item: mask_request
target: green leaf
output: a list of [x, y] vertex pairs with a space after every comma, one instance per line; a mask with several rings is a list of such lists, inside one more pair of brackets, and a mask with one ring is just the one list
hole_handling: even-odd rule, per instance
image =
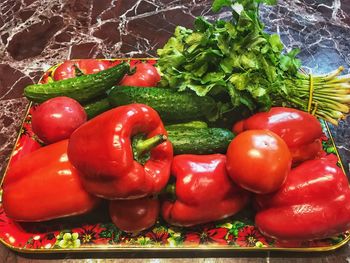
[[229, 79], [230, 82], [234, 85], [237, 90], [245, 90], [249, 81], [249, 78], [247, 73], [235, 73], [234, 75], [233, 73]]
[[201, 83], [204, 84], [211, 83], [209, 82], [216, 83], [220, 83], [222, 81], [223, 84], [225, 84], [224, 77], [225, 79], [225, 73], [223, 72], [209, 72], [202, 78]]
[[188, 35], [189, 34], [184, 34], [184, 35], [181, 33], [182, 29], [181, 27], [176, 27], [175, 32], [175, 36], [170, 38], [167, 43], [166, 43], [162, 49], [158, 49], [157, 52], [158, 56], [163, 56], [168, 54], [166, 53], [172, 53], [173, 50], [181, 51], [182, 53], [184, 46], [182, 40], [184, 37]]
[[229, 74], [227, 73], [232, 73], [233, 68], [233, 64], [234, 64], [231, 57], [227, 57], [222, 60], [221, 59], [220, 65], [221, 69], [225, 72], [223, 73]]
[[252, 99], [249, 95], [245, 93], [241, 93], [239, 99], [240, 103], [245, 106], [246, 106], [252, 113], [256, 107], [256, 105]]
[[280, 39], [279, 35], [275, 34], [272, 34], [269, 38], [269, 42], [271, 46], [273, 51], [276, 53], [280, 53], [283, 49], [284, 48], [283, 44]]
[[259, 3], [264, 3], [268, 5], [276, 5], [277, 4], [277, 0], [254, 0], [257, 1]]
[[258, 52], [259, 50], [261, 54], [266, 54], [270, 51], [270, 47], [266, 44], [264, 45], [260, 48], [259, 46], [257, 49]]
[[232, 23], [228, 22], [226, 22], [225, 25], [225, 29], [231, 38], [234, 38], [232, 39], [236, 38], [237, 34], [237, 32], [236, 28]]
[[228, 54], [230, 53], [230, 49], [229, 44], [227, 40], [225, 35], [219, 35], [217, 38], [217, 45], [223, 54]]
[[[169, 54], [167, 55], [161, 59], [160, 58], [157, 64], [162, 67], [164, 66], [162, 65], [172, 65], [173, 67], [177, 67], [185, 62], [186, 58], [185, 57], [182, 53], [175, 50], [174, 50], [173, 54]], [[161, 69], [160, 71], [162, 71]]]
[[191, 83], [189, 83], [185, 86], [188, 88], [192, 90], [199, 96], [204, 96], [211, 91], [211, 89], [217, 84], [213, 83], [208, 85], [203, 85]]
[[247, 87], [247, 89], [254, 98], [262, 97], [262, 96], [266, 95], [266, 89], [258, 85], [251, 85]]
[[204, 62], [206, 63], [203, 63], [200, 67], [193, 71], [193, 75], [196, 77], [202, 77], [207, 71], [208, 67], [208, 63]]
[[267, 77], [270, 82], [273, 82], [276, 78], [277, 74], [276, 72], [276, 68], [275, 66], [270, 64], [266, 59], [266, 58], [261, 56], [260, 59], [260, 60], [262, 64], [262, 69], [264, 70]]
[[247, 48], [248, 49], [254, 49], [258, 51], [262, 50], [261, 49], [261, 47], [265, 47], [267, 42], [267, 40], [263, 37], [259, 36], [261, 35], [256, 35], [256, 38], [255, 39], [250, 41], [250, 43], [248, 43]]
[[232, 4], [232, 0], [214, 0], [212, 6], [212, 10], [213, 12], [217, 12], [221, 10], [222, 8], [226, 6], [230, 6]]
[[284, 71], [288, 71], [289, 67], [292, 65], [292, 61], [290, 57], [285, 55], [281, 55], [280, 60], [280, 68]]
[[258, 69], [259, 67], [258, 60], [254, 53], [251, 52], [247, 53], [249, 52], [242, 54], [240, 57], [240, 63], [242, 67], [246, 70], [251, 69]]
[[189, 47], [187, 48], [186, 52], [191, 53], [193, 53], [196, 49], [202, 43], [205, 36], [203, 33], [198, 32], [194, 32], [186, 37], [185, 42]]
[[197, 16], [194, 22], [194, 28], [195, 30], [200, 32], [204, 32], [208, 29], [213, 27], [214, 26], [203, 17], [201, 16], [198, 17]]
[[228, 83], [227, 86], [228, 93], [230, 97], [231, 103], [234, 106], [232, 107], [236, 107], [240, 105], [241, 101], [240, 95], [233, 85], [230, 83]]
[[186, 37], [185, 42], [188, 45], [199, 44], [202, 40], [204, 36], [203, 37], [203, 33], [197, 32], [195, 32], [191, 34]]
[[279, 60], [280, 64], [279, 64], [281, 69], [284, 71], [286, 71], [292, 74], [296, 74], [299, 69], [301, 66], [301, 62], [300, 60], [296, 58], [296, 56], [299, 52], [299, 49], [294, 49], [285, 55], [281, 55]]
[[239, 18], [237, 26], [237, 30], [242, 32], [245, 31], [253, 31], [253, 29], [255, 26], [254, 22], [244, 10], [243, 10]]

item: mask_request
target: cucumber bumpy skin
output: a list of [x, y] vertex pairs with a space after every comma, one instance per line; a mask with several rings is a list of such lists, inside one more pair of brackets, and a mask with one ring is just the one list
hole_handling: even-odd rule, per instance
[[94, 74], [84, 75], [77, 77], [44, 84], [35, 84], [27, 86], [24, 90], [24, 95], [31, 101], [40, 103], [54, 97], [62, 96], [66, 96], [74, 99], [81, 103], [87, 102], [94, 98], [102, 95], [114, 85], [119, 82], [130, 69], [129, 63], [125, 62], [113, 67], [106, 69]]
[[115, 107], [135, 103], [140, 103], [148, 105], [157, 111], [164, 122], [175, 122], [192, 120], [196, 120], [210, 116], [218, 111], [215, 100], [209, 96], [203, 97], [198, 97], [195, 93], [188, 91], [180, 92], [173, 90], [164, 88], [150, 87], [117, 86], [115, 86], [107, 93], [109, 93], [108, 97], [111, 105]]
[[165, 126], [168, 133], [168, 138], [173, 145], [174, 153], [175, 155], [180, 154], [205, 154], [222, 153], [226, 153], [228, 147], [230, 143], [234, 137], [234, 134], [230, 130], [222, 128], [201, 128], [179, 127], [171, 128], [173, 127]]
[[166, 129], [186, 128], [208, 128], [208, 124], [206, 122], [200, 121], [195, 121], [197, 120], [183, 123], [168, 124], [166, 127]]
[[89, 120], [96, 116], [112, 108], [110, 105], [108, 100], [107, 97], [106, 98], [102, 98], [98, 100], [83, 105], [85, 111]]

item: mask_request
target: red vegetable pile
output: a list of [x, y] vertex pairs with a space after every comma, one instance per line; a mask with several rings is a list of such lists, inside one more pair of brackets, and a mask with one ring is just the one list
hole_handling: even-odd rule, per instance
[[[350, 228], [350, 191], [346, 176], [337, 165], [337, 159], [324, 153], [321, 142], [323, 134], [319, 121], [308, 113], [289, 108], [275, 107], [266, 112], [258, 113], [234, 124], [233, 129], [237, 135], [231, 142], [226, 153], [174, 155], [172, 143], [167, 139], [167, 132], [157, 111], [147, 105], [134, 103], [111, 109], [88, 121], [82, 118], [72, 124], [68, 121], [70, 114], [81, 110], [63, 108], [60, 119], [34, 124], [48, 112], [42, 109], [48, 104], [55, 103], [57, 98], [42, 103], [33, 114], [33, 129], [46, 145], [37, 150], [34, 146], [33, 151], [11, 163], [3, 184], [2, 203], [7, 216], [18, 221], [42, 221], [86, 213], [99, 205], [101, 199], [108, 200], [110, 218], [117, 227], [126, 232], [139, 232], [154, 225], [160, 214], [165, 221], [172, 225], [189, 227], [233, 216], [251, 203], [256, 207], [255, 223], [263, 235], [280, 240], [310, 240], [328, 237], [346, 231]], [[159, 75], [154, 77], [155, 69], [145, 71], [153, 73], [142, 78], [139, 69], [146, 66], [138, 64], [135, 75], [127, 75], [121, 82], [142, 86], [154, 86], [159, 80]], [[67, 62], [66, 75], [59, 66], [54, 77], [70, 76], [71, 64]], [[41, 134], [44, 129], [49, 129], [50, 137], [46, 137]], [[62, 122], [70, 127], [56, 129]], [[67, 107], [72, 103], [66, 99]], [[151, 82], [144, 84], [148, 77]]]

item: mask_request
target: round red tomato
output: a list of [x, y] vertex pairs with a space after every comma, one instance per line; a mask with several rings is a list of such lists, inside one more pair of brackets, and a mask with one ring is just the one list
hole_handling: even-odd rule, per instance
[[252, 192], [260, 194], [270, 193], [276, 191], [284, 182], [291, 168], [292, 157], [286, 143], [277, 135], [271, 131], [263, 130], [249, 130], [241, 133], [233, 139], [228, 148], [227, 153], [227, 168], [229, 176], [231, 177], [233, 181], [243, 188]]
[[149, 87], [156, 86], [160, 79], [161, 78], [156, 68], [152, 65], [148, 63], [139, 63], [135, 65], [135, 73], [131, 75], [126, 75], [122, 80], [119, 85], [126, 86], [138, 86]]
[[130, 200], [118, 200], [110, 201], [109, 207], [109, 211], [112, 222], [120, 229], [126, 232], [139, 232], [148, 228], [152, 227], [155, 223], [158, 217], [159, 213], [159, 200], [148, 197]]
[[53, 143], [61, 140], [69, 138], [72, 132], [81, 125], [87, 120], [87, 115], [83, 107], [75, 100], [68, 97], [63, 96], [50, 99], [39, 105], [36, 109], [32, 114], [32, 127], [33, 131], [38, 137], [42, 141], [47, 144]]
[[53, 75], [53, 79], [56, 81], [76, 77], [76, 67], [84, 74], [93, 74], [106, 69], [112, 66], [116, 65], [115, 62], [105, 60], [89, 59], [80, 59], [82, 60], [71, 61], [73, 60], [66, 61], [59, 66], [55, 69]]

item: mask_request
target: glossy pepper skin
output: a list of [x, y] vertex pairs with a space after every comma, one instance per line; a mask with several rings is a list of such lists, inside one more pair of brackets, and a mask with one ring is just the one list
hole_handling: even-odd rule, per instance
[[160, 118], [157, 112], [150, 107], [142, 104], [131, 104], [112, 109], [92, 119], [75, 130], [69, 139], [68, 154], [69, 158], [72, 163], [81, 173], [84, 186], [87, 191], [95, 195], [108, 199], [135, 199], [160, 192], [169, 179], [171, 163], [173, 158], [173, 150], [170, 141], [166, 141], [153, 148], [150, 152], [150, 158], [144, 165], [134, 160], [131, 140], [133, 136], [139, 134], [144, 134], [149, 138], [160, 134], [167, 135], [166, 131]]
[[10, 167], [15, 163], [19, 161], [25, 156], [38, 149], [42, 147], [41, 146], [39, 142], [38, 142], [28, 134], [23, 134], [19, 139], [12, 154], [11, 159], [9, 166]]
[[64, 140], [59, 142], [43, 147], [25, 156], [10, 167], [4, 179], [2, 201], [3, 207], [7, 216], [17, 221], [44, 221], [52, 219], [81, 214], [90, 211], [98, 203], [99, 199], [85, 191], [81, 182], [79, 173], [68, 160], [67, 153], [68, 140]]
[[306, 160], [313, 159], [319, 155], [322, 151], [322, 144], [320, 139], [323, 135], [322, 128], [318, 120], [312, 115], [306, 112], [290, 108], [280, 107], [273, 107], [267, 112], [261, 112], [235, 124], [233, 130], [236, 134], [246, 130], [261, 129], [267, 129], [279, 135], [287, 144], [291, 152], [293, 160], [293, 164], [298, 164]]
[[234, 184], [230, 179], [226, 171], [226, 156], [221, 154], [201, 155], [191, 155], [185, 154], [175, 156], [173, 162], [171, 172], [176, 179], [175, 189], [176, 199], [175, 201], [166, 200], [162, 203], [161, 212], [164, 219], [170, 224], [187, 227], [222, 219], [235, 214], [247, 204], [249, 197], [248, 193]]
[[343, 172], [336, 164], [336, 158], [333, 156], [328, 156], [324, 158], [306, 161], [292, 170], [283, 186], [276, 193], [267, 195], [257, 196], [256, 201], [259, 210], [256, 216], [255, 221], [258, 228], [264, 235], [281, 240], [297, 240], [295, 241], [320, 239], [332, 236], [350, 229], [350, 192], [347, 178]]

